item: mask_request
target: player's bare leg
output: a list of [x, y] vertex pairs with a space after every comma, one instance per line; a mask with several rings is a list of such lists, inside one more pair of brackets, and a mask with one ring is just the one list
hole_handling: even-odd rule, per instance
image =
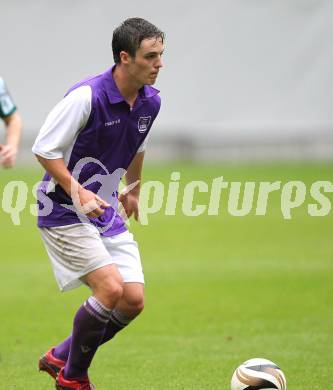
[[123, 288], [123, 295], [121, 299], [117, 302], [116, 309], [117, 309], [123, 312], [129, 316], [135, 317], [140, 314], [144, 307], [144, 283], [124, 283]]
[[94, 297], [100, 301], [103, 305], [109, 308], [115, 307], [119, 300], [123, 295], [123, 281], [121, 276], [116, 266], [111, 264], [100, 268], [92, 272], [81, 278], [91, 289]]

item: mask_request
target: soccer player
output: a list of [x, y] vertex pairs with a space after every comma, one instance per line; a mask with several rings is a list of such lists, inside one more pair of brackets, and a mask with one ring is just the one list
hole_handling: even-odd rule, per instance
[[20, 115], [18, 114], [17, 109], [8, 91], [4, 81], [0, 76], [0, 116], [3, 120], [5, 124], [6, 128], [6, 144], [0, 144], [0, 157], [1, 165], [5, 168], [11, 168], [15, 165], [21, 134], [22, 127]]
[[[137, 244], [127, 229], [117, 207], [118, 197], [128, 217], [133, 216], [138, 219], [139, 207], [140, 180], [148, 134], [160, 108], [159, 91], [152, 87], [162, 66], [161, 57], [163, 52], [164, 33], [151, 23], [141, 18], [126, 19], [113, 33], [112, 47], [115, 66], [98, 76], [88, 78], [74, 85], [49, 114], [34, 144], [33, 151], [47, 172], [38, 191], [39, 212], [38, 223], [60, 290], [65, 291], [84, 283], [91, 289], [91, 295], [78, 310], [75, 316], [71, 335], [61, 343], [44, 354], [39, 362], [39, 368], [47, 372], [56, 379], [56, 389], [95, 389], [88, 378], [88, 369], [99, 346], [111, 339], [140, 313], [144, 306], [144, 278]], [[125, 169], [128, 192], [118, 194], [118, 183]]]

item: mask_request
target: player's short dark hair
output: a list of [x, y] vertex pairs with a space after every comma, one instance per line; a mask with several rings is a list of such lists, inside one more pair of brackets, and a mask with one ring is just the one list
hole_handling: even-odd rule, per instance
[[117, 64], [121, 62], [120, 57], [120, 52], [123, 51], [127, 52], [131, 57], [135, 57], [136, 52], [140, 45], [143, 39], [148, 39], [153, 38], [160, 39], [164, 42], [165, 34], [154, 25], [146, 20], [141, 18], [136, 17], [134, 18], [130, 18], [126, 20], [118, 27], [114, 30], [113, 35], [112, 42], [112, 46], [114, 61]]

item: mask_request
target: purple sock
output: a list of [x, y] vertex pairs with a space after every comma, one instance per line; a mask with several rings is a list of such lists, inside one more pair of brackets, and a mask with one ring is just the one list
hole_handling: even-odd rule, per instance
[[69, 354], [71, 344], [72, 336], [67, 337], [62, 343], [55, 347], [52, 352], [53, 356], [54, 356], [59, 359], [65, 361], [67, 361]]
[[[100, 344], [101, 345], [107, 342], [113, 338], [116, 334], [129, 324], [131, 318], [126, 316], [120, 312], [116, 309], [111, 311], [111, 316], [106, 326], [104, 334]], [[71, 344], [72, 336], [70, 336], [56, 347], [55, 347], [53, 351], [53, 355], [57, 358], [66, 361], [68, 360], [70, 348]]]
[[110, 319], [106, 327], [105, 331], [101, 344], [103, 344], [107, 342], [113, 338], [116, 334], [129, 324], [132, 319], [132, 318], [129, 317], [125, 315], [116, 309], [113, 309], [111, 313]]
[[74, 319], [73, 331], [71, 339], [71, 343], [69, 355], [64, 370], [64, 377], [68, 379], [78, 379], [87, 376], [87, 372], [92, 360], [105, 332], [105, 329], [110, 317], [111, 311], [104, 307], [96, 298], [90, 297], [79, 309]]

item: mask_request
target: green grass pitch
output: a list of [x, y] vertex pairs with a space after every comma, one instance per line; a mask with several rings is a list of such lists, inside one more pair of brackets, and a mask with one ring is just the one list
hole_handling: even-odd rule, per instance
[[[163, 210], [150, 218], [149, 226], [140, 226], [132, 221], [131, 228], [140, 244], [146, 279], [146, 307], [142, 315], [127, 329], [98, 351], [90, 371], [91, 378], [99, 390], [228, 390], [234, 368], [243, 361], [253, 357], [265, 357], [277, 363], [285, 371], [289, 390], [316, 390], [333, 389], [333, 309], [333, 210], [327, 217], [310, 217], [307, 213], [307, 203], [292, 212], [293, 218], [285, 221], [281, 214], [278, 194], [273, 195], [265, 217], [255, 216], [253, 211], [245, 217], [233, 217], [226, 210], [226, 200], [222, 194], [220, 216], [185, 217], [178, 206], [176, 216], [165, 216]], [[37, 371], [38, 356], [69, 334], [74, 313], [89, 293], [85, 287], [63, 294], [58, 292], [35, 222], [28, 209], [21, 213], [21, 226], [14, 226], [8, 214], [0, 209], [1, 253], [0, 388], [8, 390], [43, 390], [55, 388], [51, 378]], [[206, 180], [209, 184], [213, 178], [223, 175], [226, 181], [280, 181], [301, 180], [308, 185], [317, 180], [333, 180], [333, 166], [328, 164], [206, 165], [175, 163], [171, 165], [146, 165], [144, 180], [161, 180], [168, 184], [171, 171], [181, 171], [181, 185], [191, 180]], [[30, 187], [41, 177], [41, 170], [34, 168], [0, 172], [1, 198], [4, 186], [9, 180], [23, 180], [29, 183], [28, 204], [33, 203]], [[203, 193], [195, 199], [202, 203], [207, 202], [208, 195]]]

